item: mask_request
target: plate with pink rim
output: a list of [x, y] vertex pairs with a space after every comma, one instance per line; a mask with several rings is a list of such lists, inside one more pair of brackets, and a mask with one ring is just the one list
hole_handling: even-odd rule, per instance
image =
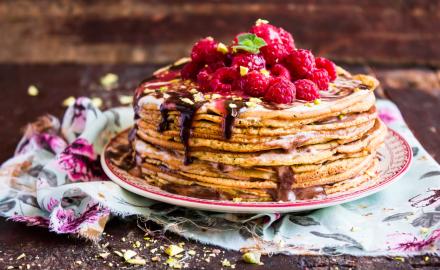
[[127, 144], [127, 131], [122, 132], [115, 136], [106, 146], [101, 157], [101, 163], [106, 174], [111, 180], [126, 190], [147, 198], [179, 206], [203, 210], [220, 212], [241, 213], [272, 213], [297, 212], [323, 208], [348, 202], [362, 198], [371, 195], [384, 189], [404, 175], [411, 163], [412, 159], [412, 151], [410, 146], [404, 138], [396, 132], [390, 129], [383, 145], [379, 150], [380, 157], [378, 179], [373, 184], [353, 189], [348, 192], [332, 194], [323, 198], [283, 202], [244, 202], [224, 201], [204, 199], [180, 195], [168, 192], [149, 184], [144, 180], [131, 174], [123, 165], [112, 162], [112, 152], [107, 150], [112, 147], [124, 151], [129, 152], [129, 148]]

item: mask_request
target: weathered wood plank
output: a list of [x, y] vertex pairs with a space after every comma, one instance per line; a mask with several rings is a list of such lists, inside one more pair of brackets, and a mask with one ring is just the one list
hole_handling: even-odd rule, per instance
[[328, 1], [297, 1], [289, 3], [285, 1], [216, 1], [212, 2], [198, 1], [138, 1], [132, 0], [120, 1], [61, 1], [37, 0], [0, 1], [0, 62], [63, 62], [70, 61], [86, 63], [115, 63], [119, 62], [140, 63], [147, 61], [151, 63], [168, 62], [187, 54], [193, 42], [203, 36], [212, 35], [223, 41], [231, 40], [233, 34], [245, 30], [259, 17], [264, 17], [294, 33], [298, 46], [310, 48], [316, 53], [331, 57], [338, 61], [364, 63], [379, 63], [440, 65], [440, 1], [356, 1], [350, 0]]

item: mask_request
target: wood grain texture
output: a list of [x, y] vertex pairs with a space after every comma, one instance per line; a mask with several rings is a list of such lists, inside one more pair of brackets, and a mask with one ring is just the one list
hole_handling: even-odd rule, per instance
[[[0, 64], [0, 87], [2, 94], [0, 101], [0, 121], [2, 125], [0, 132], [0, 162], [11, 156], [20, 136], [20, 129], [28, 122], [49, 111], [60, 118], [64, 109], [61, 105], [63, 99], [71, 95], [77, 96], [82, 95], [103, 98], [105, 107], [118, 105], [117, 98], [120, 93], [130, 94], [135, 85], [159, 66], [149, 64], [141, 65], [84, 65], [72, 64], [50, 65], [33, 65]], [[125, 267], [136, 269], [124, 263], [122, 259], [114, 254], [114, 250], [131, 249], [134, 241], [144, 242], [144, 233], [138, 226], [151, 231], [157, 231], [161, 228], [152, 223], [139, 224], [133, 219], [124, 221], [112, 220], [106, 227], [106, 233], [99, 245], [64, 235], [57, 235], [41, 228], [30, 227], [0, 219], [0, 269], [11, 267], [26, 269], [28, 263], [34, 269], [105, 269]], [[157, 241], [149, 248], [141, 251], [141, 255], [150, 260], [152, 256], [151, 248], [184, 242], [187, 249], [195, 249], [198, 255], [188, 260], [189, 267], [184, 269], [221, 269], [221, 261], [226, 258], [239, 269], [275, 269], [279, 270], [296, 269], [440, 269], [440, 257], [430, 256], [426, 259], [422, 256], [407, 258], [402, 261], [393, 257], [316, 256], [289, 256], [279, 255], [263, 258], [265, 266], [254, 266], [245, 264], [241, 259], [241, 253], [219, 249], [220, 253], [206, 262], [201, 256], [205, 250], [209, 250], [208, 254], [218, 248], [187, 240], [170, 233], [157, 233], [154, 237]], [[411, 129], [432, 156], [440, 162], [440, 140], [436, 139], [440, 129], [439, 112], [440, 100], [439, 73], [435, 70], [416, 68], [405, 69], [371, 68], [363, 66], [348, 66], [349, 70], [355, 72], [371, 72], [380, 78], [385, 95], [392, 99], [398, 105]], [[114, 72], [120, 76], [120, 88], [108, 92], [99, 86], [99, 78], [109, 72]], [[158, 263], [149, 262], [148, 269], [170, 269], [162, 263], [166, 256], [161, 255], [162, 261]], [[28, 96], [26, 90], [32, 83], [40, 89], [40, 94], [35, 97]], [[99, 253], [108, 252], [112, 254], [106, 259], [99, 257]], [[15, 260], [22, 252], [26, 255], [23, 259]], [[164, 254], [159, 248], [158, 254]]]
[[18, 0], [0, 2], [0, 62], [28, 63], [63, 62], [98, 63], [142, 63], [146, 61], [153, 63], [171, 62], [177, 58], [187, 55], [193, 42], [201, 37], [211, 35], [226, 43], [232, 39], [234, 33], [244, 31], [259, 17], [266, 18], [276, 25], [282, 26], [293, 33], [299, 47], [311, 48], [316, 54], [328, 56], [337, 61], [364, 63], [440, 65], [440, 0], [398, 1], [362, 1], [346, 0], [326, 1], [322, 0], [310, 1], [267, 1], [243, 0], [238, 3], [234, 1], [143, 1], [131, 0], [117, 1]]

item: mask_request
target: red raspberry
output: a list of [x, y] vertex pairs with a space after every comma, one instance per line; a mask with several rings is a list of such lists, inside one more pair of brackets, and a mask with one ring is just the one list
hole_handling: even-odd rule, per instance
[[288, 69], [282, 65], [280, 64], [276, 64], [269, 70], [271, 71], [271, 75], [275, 77], [284, 77], [289, 80], [291, 79], [291, 77]]
[[282, 28], [281, 27], [278, 29], [282, 42], [289, 54], [293, 52], [295, 49], [294, 39], [293, 38], [291, 34]]
[[261, 23], [256, 25], [251, 28], [250, 32], [265, 40], [268, 45], [263, 47], [260, 50], [266, 60], [268, 64], [273, 64], [277, 63], [283, 59], [293, 51], [295, 47], [294, 42], [292, 36], [288, 32], [281, 28], [278, 28], [269, 24]]
[[210, 82], [212, 75], [212, 71], [210, 67], [204, 67], [197, 75], [197, 83], [199, 84], [199, 88], [201, 92], [205, 93], [210, 91]]
[[278, 28], [270, 24], [265, 23], [261, 23], [253, 26], [250, 30], [250, 32], [263, 39], [269, 44], [278, 43], [282, 43]]
[[192, 49], [191, 54], [191, 58], [194, 62], [203, 63], [209, 63], [216, 62], [223, 59], [224, 55], [220, 52], [217, 51], [217, 43], [213, 38], [209, 37], [202, 39], [195, 43]]
[[317, 85], [319, 90], [328, 90], [330, 78], [326, 70], [322, 68], [318, 68], [316, 69], [306, 78], [312, 81]]
[[316, 66], [317, 68], [321, 68], [326, 70], [330, 78], [330, 81], [334, 81], [336, 79], [337, 75], [336, 68], [335, 64], [331, 61], [327, 59], [322, 57], [319, 57], [315, 59]]
[[233, 90], [232, 84], [240, 77], [236, 68], [228, 67], [224, 67], [217, 70], [212, 74], [212, 78], [210, 82], [210, 87], [212, 91], [222, 93], [229, 93]]
[[294, 84], [296, 88], [296, 95], [297, 99], [305, 100], [308, 101], [312, 101], [320, 97], [319, 92], [317, 85], [313, 82], [307, 79], [302, 79], [294, 82]]
[[313, 54], [308, 50], [301, 49], [297, 49], [290, 54], [286, 59], [286, 64], [290, 71], [291, 75], [293, 79], [301, 79], [305, 78], [312, 72], [315, 67], [315, 60]]
[[261, 52], [268, 64], [274, 64], [279, 62], [283, 59], [289, 55], [289, 51], [287, 50], [283, 44], [277, 43], [272, 43], [274, 44], [269, 44], [261, 48], [260, 49]]
[[264, 96], [264, 99], [268, 101], [280, 104], [289, 104], [293, 102], [295, 98], [296, 94], [296, 92], [295, 85], [290, 81], [283, 77], [279, 77], [275, 78], [271, 81], [268, 89]]
[[195, 62], [192, 61], [186, 64], [185, 64], [181, 70], [181, 75], [182, 79], [186, 80], [187, 79], [195, 80], [197, 75], [197, 74], [201, 68], [201, 65]]
[[245, 83], [244, 90], [247, 95], [255, 97], [260, 97], [264, 96], [269, 85], [269, 78], [258, 71], [251, 71], [244, 77], [245, 79]]
[[236, 55], [235, 55], [232, 60], [232, 66], [238, 68], [241, 66], [249, 68], [249, 71], [255, 70], [259, 70], [265, 68], [266, 63], [263, 57], [260, 55], [249, 53], [241, 53]]

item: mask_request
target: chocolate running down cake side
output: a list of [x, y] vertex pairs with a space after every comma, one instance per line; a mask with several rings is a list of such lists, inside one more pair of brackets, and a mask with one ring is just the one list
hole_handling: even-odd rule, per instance
[[387, 128], [378, 117], [375, 105], [374, 89], [379, 85], [375, 78], [365, 75], [352, 75], [325, 58], [315, 58], [310, 51], [295, 48], [292, 36], [284, 30], [271, 25], [267, 21], [259, 20], [248, 33], [238, 35], [229, 47], [210, 38], [202, 39], [194, 45], [190, 58], [182, 59], [171, 65], [156, 71], [152, 77], [142, 82], [136, 90], [134, 100], [135, 124], [130, 134], [130, 140], [141, 177], [150, 184], [170, 192], [188, 196], [208, 199], [242, 201], [291, 201], [317, 198], [375, 184], [377, 177], [378, 163], [377, 150], [382, 145], [387, 134]]

